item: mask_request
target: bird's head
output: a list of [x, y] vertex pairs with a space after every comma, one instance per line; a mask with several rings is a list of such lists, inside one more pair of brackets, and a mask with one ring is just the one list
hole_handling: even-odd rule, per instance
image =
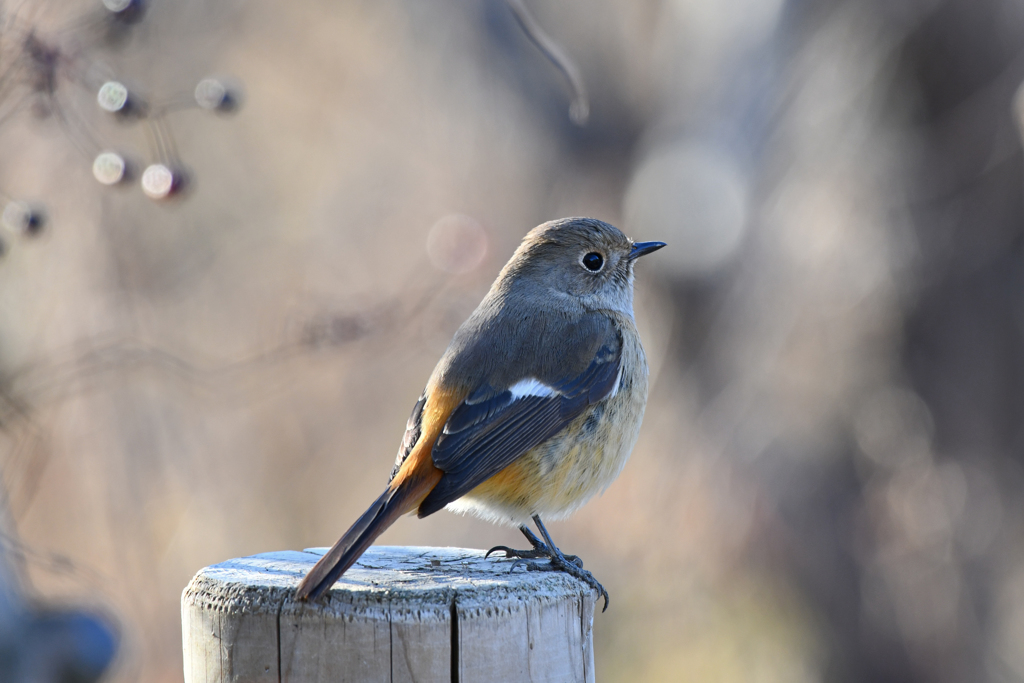
[[565, 218], [542, 224], [529, 232], [499, 277], [494, 286], [507, 292], [522, 291], [544, 294], [588, 310], [615, 310], [632, 316], [632, 292], [634, 263], [639, 257], [666, 246], [661, 242], [633, 242], [617, 228], [607, 223], [592, 218]]

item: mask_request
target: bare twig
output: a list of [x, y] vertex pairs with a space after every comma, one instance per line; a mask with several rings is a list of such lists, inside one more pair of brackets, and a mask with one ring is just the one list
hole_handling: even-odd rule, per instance
[[557, 42], [547, 35], [527, 9], [524, 0], [507, 0], [505, 1], [525, 33], [538, 48], [566, 77], [572, 94], [572, 100], [569, 110], [570, 119], [577, 125], [582, 126], [588, 122], [590, 108], [589, 100], [579, 68]]

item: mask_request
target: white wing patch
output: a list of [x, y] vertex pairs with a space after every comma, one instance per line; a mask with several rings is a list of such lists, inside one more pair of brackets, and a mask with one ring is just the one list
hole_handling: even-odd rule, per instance
[[610, 399], [616, 396], [618, 392], [622, 380], [623, 370], [623, 365], [620, 360], [617, 376], [613, 387], [610, 393], [607, 398]]
[[514, 400], [529, 396], [548, 397], [555, 396], [559, 394], [556, 390], [534, 378], [526, 378], [513, 385], [508, 389], [511, 393]]

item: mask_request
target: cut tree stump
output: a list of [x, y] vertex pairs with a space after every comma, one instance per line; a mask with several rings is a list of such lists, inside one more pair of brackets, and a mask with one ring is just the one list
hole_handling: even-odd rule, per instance
[[309, 603], [296, 601], [292, 595], [299, 581], [326, 550], [282, 551], [231, 560], [200, 570], [181, 595], [185, 683], [264, 682], [458, 682], [463, 683], [516, 681], [591, 682], [595, 681], [592, 634], [596, 592], [562, 572], [510, 570], [513, 560], [485, 557], [480, 549], [372, 546], [323, 598]]

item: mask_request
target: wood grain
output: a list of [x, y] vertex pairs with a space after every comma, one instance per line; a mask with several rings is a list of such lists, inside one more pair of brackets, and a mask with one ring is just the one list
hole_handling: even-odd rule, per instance
[[295, 586], [326, 549], [275, 552], [231, 560], [200, 570], [181, 595], [185, 683], [222, 683], [228, 681], [310, 683], [316, 681], [448, 682], [505, 681], [594, 682], [592, 634], [595, 593], [574, 579], [559, 572], [509, 572], [511, 560], [483, 557], [483, 551], [471, 549], [373, 546], [321, 600], [309, 603], [293, 600]]

